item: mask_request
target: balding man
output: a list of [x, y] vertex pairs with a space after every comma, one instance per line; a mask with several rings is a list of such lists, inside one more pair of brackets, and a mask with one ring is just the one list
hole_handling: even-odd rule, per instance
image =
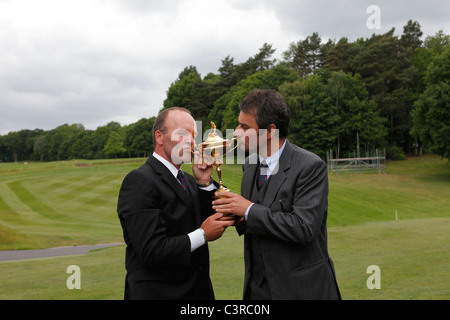
[[206, 242], [215, 240], [222, 235], [227, 226], [231, 225], [233, 221], [219, 221], [223, 214], [215, 214], [211, 207], [215, 187], [211, 178], [212, 166], [202, 162], [193, 165], [194, 176], [180, 170], [181, 163], [191, 161], [192, 155], [191, 151], [197, 131], [195, 122], [188, 110], [181, 108], [171, 108], [160, 112], [153, 127], [154, 151], [145, 164], [129, 173], [123, 181], [118, 200], [118, 212], [126, 244], [126, 268], [125, 299], [163, 299], [167, 300], [178, 299], [214, 299], [214, 294], [209, 274], [209, 252]]

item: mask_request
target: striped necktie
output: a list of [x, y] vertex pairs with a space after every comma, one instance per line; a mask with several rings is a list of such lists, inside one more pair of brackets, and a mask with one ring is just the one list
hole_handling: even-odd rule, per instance
[[263, 187], [266, 182], [268, 178], [267, 172], [268, 170], [268, 166], [264, 160], [260, 165], [258, 181], [258, 190], [259, 190]]

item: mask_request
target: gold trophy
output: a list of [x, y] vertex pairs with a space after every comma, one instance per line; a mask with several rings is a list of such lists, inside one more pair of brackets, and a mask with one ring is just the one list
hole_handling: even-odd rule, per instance
[[[222, 163], [220, 158], [237, 148], [238, 145], [236, 136], [230, 140], [221, 138], [216, 132], [216, 125], [211, 121], [212, 128], [212, 132], [209, 133], [207, 139], [202, 143], [197, 146], [204, 157], [208, 159], [213, 160], [213, 164], [216, 168], [216, 170], [219, 180], [219, 185], [218, 192], [229, 192], [230, 190], [222, 185], [223, 183], [221, 173], [221, 167]], [[233, 140], [236, 140], [236, 146], [235, 146], [227, 151], [227, 149], [231, 147], [233, 143]], [[209, 154], [205, 154], [206, 151], [210, 152]]]

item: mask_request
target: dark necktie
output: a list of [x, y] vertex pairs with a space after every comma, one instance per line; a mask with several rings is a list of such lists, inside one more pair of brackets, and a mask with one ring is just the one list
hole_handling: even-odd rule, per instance
[[189, 194], [190, 194], [187, 183], [186, 182], [185, 177], [182, 171], [180, 170], [179, 170], [177, 175], [177, 179], [180, 181], [181, 185], [185, 191]]
[[263, 161], [260, 165], [258, 183], [258, 190], [259, 190], [263, 187], [266, 182], [268, 178], [267, 172], [268, 170], [268, 165]]

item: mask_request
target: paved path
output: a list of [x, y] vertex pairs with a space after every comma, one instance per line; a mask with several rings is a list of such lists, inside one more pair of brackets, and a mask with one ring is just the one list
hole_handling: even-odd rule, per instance
[[31, 259], [52, 257], [74, 255], [78, 255], [87, 253], [92, 250], [115, 246], [124, 245], [124, 243], [112, 243], [110, 244], [82, 245], [76, 246], [60, 247], [44, 249], [30, 250], [0, 250], [0, 261], [7, 261], [18, 260]]

